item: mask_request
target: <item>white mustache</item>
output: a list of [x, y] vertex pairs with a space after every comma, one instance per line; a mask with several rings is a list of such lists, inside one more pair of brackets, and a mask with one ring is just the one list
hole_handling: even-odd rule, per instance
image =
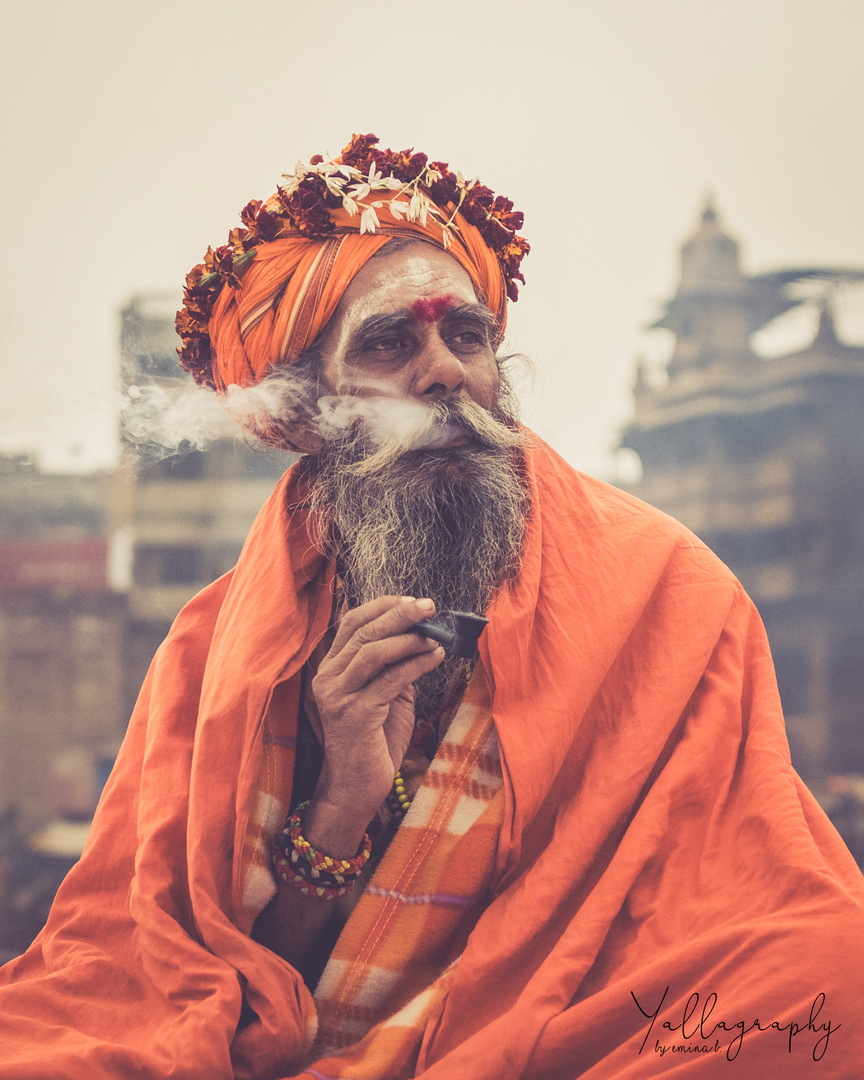
[[482, 444], [494, 448], [505, 449], [521, 445], [521, 436], [471, 399], [461, 398], [427, 404], [409, 399], [386, 397], [358, 397], [350, 395], [330, 395], [318, 400], [319, 415], [316, 419], [318, 431], [326, 441], [335, 441], [343, 437], [356, 427], [358, 434], [379, 449], [386, 447], [391, 452], [445, 447], [458, 438], [467, 434]]

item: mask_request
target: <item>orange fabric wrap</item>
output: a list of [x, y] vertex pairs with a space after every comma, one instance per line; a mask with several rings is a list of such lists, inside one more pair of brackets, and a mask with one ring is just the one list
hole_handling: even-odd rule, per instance
[[[15, 1080], [104, 1080], [141, 1075], [153, 1080], [307, 1077], [463, 1080], [636, 1080], [681, 1072], [693, 1078], [853, 1080], [863, 1062], [864, 884], [850, 855], [790, 764], [767, 642], [757, 614], [736, 580], [700, 542], [677, 523], [613, 488], [577, 474], [539, 444], [528, 455], [534, 501], [520, 578], [493, 602], [479, 660], [489, 685], [503, 775], [504, 813], [489, 901], [457, 962], [410, 1009], [398, 1073], [374, 1049], [392, 1041], [393, 1024], [373, 1028], [365, 1050], [303, 1067], [314, 1028], [314, 1004], [296, 971], [244, 933], [243, 842], [255, 824], [265, 718], [277, 683], [295, 676], [329, 621], [333, 567], [312, 550], [305, 527], [304, 494], [291, 471], [260, 514], [236, 568], [184, 608], [155, 660], [81, 859], [62, 886], [47, 927], [29, 951], [0, 974], [0, 1072]], [[743, 1035], [735, 1061], [729, 1060], [739, 1021]]]
[[[359, 234], [357, 220], [341, 210], [331, 212], [337, 231], [324, 239], [310, 239], [300, 236], [276, 240], [259, 246], [237, 289], [225, 285], [214, 307], [209, 327], [213, 353], [213, 373], [218, 391], [232, 385], [249, 386], [264, 378], [272, 368], [291, 363], [312, 345], [335, 311], [344, 291], [358, 272], [393, 236], [415, 237], [443, 248], [441, 223], [430, 216], [425, 227], [418, 222], [390, 221], [386, 209], [381, 209], [382, 227], [375, 233]], [[477, 228], [456, 214], [456, 233], [447, 252], [469, 273], [480, 300], [498, 317], [502, 335], [506, 320], [506, 292], [498, 260], [484, 242]]]

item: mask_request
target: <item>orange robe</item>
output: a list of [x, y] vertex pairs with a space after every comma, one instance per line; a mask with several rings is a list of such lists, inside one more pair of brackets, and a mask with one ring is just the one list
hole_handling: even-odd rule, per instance
[[[760, 619], [736, 580], [690, 532], [629, 496], [578, 474], [539, 442], [528, 454], [534, 502], [519, 581], [495, 599], [480, 652], [501, 757], [504, 809], [491, 894], [433, 1010], [425, 1016], [404, 1075], [445, 1080], [628, 1080], [688, 1069], [688, 1077], [860, 1079], [864, 1066], [862, 877], [837, 835], [791, 767], [770, 657]], [[5, 967], [0, 978], [0, 1076], [7, 1080], [282, 1078], [302, 1073], [315, 1006], [301, 979], [282, 959], [250, 939], [242, 905], [244, 839], [252, 826], [266, 717], [275, 685], [295, 675], [328, 624], [333, 567], [314, 552], [307, 537], [302, 489], [290, 471], [258, 517], [235, 570], [204, 590], [184, 610], [155, 658], [82, 858], [61, 887], [46, 928], [26, 954]], [[385, 1076], [370, 1056], [345, 1076]], [[330, 1060], [302, 1074], [307, 1078], [339, 1074]]]

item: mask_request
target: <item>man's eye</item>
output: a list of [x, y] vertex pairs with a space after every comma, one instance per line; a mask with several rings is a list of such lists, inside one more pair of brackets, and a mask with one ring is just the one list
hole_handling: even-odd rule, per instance
[[406, 344], [401, 337], [392, 336], [372, 340], [365, 345], [365, 350], [373, 352], [394, 352], [404, 348]]
[[487, 343], [485, 334], [476, 330], [463, 330], [451, 335], [451, 341], [456, 344], [464, 347], [485, 346]]

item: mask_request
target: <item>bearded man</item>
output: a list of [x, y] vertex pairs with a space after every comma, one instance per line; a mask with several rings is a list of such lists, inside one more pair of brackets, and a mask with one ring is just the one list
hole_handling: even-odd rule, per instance
[[[258, 517], [236, 568], [186, 606], [154, 661], [82, 859], [63, 885], [45, 930], [25, 956], [7, 966], [0, 1001], [4, 1075], [19, 1077], [457, 1078], [461, 1080], [654, 1077], [684, 1066], [695, 1076], [857, 1077], [864, 1054], [864, 1029], [857, 1013], [864, 899], [860, 872], [790, 765], [767, 644], [756, 612], [731, 574], [684, 527], [612, 488], [576, 473], [513, 419], [497, 354], [526, 246], [512, 204], [417, 153], [378, 150], [374, 136], [355, 136], [338, 160], [300, 166], [269, 203], [249, 203], [240, 229], [190, 274], [179, 322], [186, 370], [236, 403], [239, 387], [275, 386], [281, 408], [244, 417], [263, 439], [304, 452]], [[420, 624], [438, 608], [488, 614], [477, 658], [451, 658]]]

